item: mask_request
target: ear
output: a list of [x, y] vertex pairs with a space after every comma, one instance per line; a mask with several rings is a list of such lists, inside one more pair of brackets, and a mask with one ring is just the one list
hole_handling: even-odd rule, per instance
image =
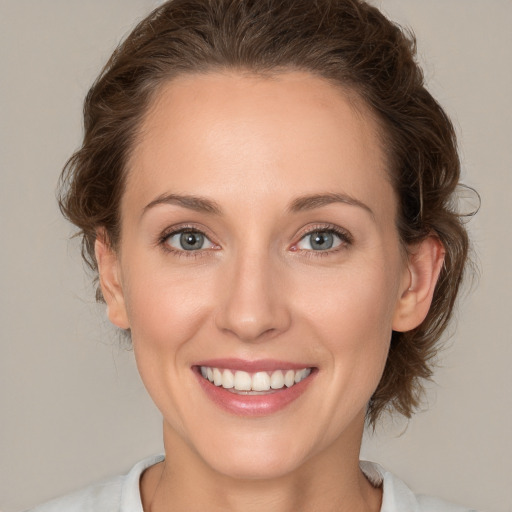
[[100, 284], [103, 296], [107, 305], [107, 314], [109, 319], [113, 324], [122, 329], [129, 329], [129, 323], [125, 305], [123, 288], [120, 273], [119, 261], [117, 253], [112, 249], [108, 240], [108, 236], [103, 228], [99, 228], [95, 243], [95, 254], [98, 267]]
[[404, 281], [393, 319], [393, 330], [403, 332], [411, 330], [420, 325], [428, 314], [436, 284], [444, 261], [445, 250], [440, 240], [434, 236], [429, 236], [420, 243], [409, 248], [408, 264], [409, 278]]

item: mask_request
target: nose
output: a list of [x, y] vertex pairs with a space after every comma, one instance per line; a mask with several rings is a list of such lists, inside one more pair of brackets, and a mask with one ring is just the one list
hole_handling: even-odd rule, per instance
[[287, 293], [283, 277], [267, 255], [253, 255], [239, 255], [236, 262], [230, 262], [220, 287], [219, 299], [216, 320], [217, 328], [224, 332], [235, 336], [245, 342], [257, 342], [272, 338], [279, 334], [284, 332], [290, 327], [291, 319]]

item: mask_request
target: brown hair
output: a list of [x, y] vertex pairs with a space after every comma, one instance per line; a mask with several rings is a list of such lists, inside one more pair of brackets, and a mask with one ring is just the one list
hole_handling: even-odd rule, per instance
[[390, 174], [399, 199], [397, 227], [404, 247], [433, 234], [440, 239], [447, 253], [428, 316], [419, 327], [409, 332], [393, 332], [389, 354], [383, 376], [369, 406], [367, 417], [373, 426], [383, 409], [392, 408], [409, 417], [420, 402], [423, 379], [431, 377], [438, 341], [451, 315], [467, 259], [468, 238], [460, 217], [453, 208], [453, 196], [459, 180], [460, 168], [453, 127], [446, 114], [425, 88], [422, 72], [415, 63], [415, 37], [391, 22], [375, 8], [360, 0], [171, 0], [156, 9], [138, 25], [115, 51], [88, 93], [84, 107], [84, 145], [68, 160], [61, 177], [60, 207], [64, 215], [80, 229], [83, 258], [97, 275], [94, 244], [98, 227], [104, 227], [114, 250], [119, 242], [119, 206], [125, 180], [126, 167], [143, 117], [159, 86], [176, 75], [226, 69], [250, 71], [256, 73], [302, 70], [310, 72], [356, 92], [376, 115], [382, 129], [381, 136], [390, 161]]

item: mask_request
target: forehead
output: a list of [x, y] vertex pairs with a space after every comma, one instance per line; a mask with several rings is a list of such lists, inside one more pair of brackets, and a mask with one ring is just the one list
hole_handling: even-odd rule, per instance
[[356, 95], [308, 73], [289, 72], [266, 77], [237, 73], [214, 73], [181, 76], [163, 85], [156, 95], [146, 115], [129, 164], [126, 195], [129, 199], [148, 203], [159, 194], [173, 192], [208, 196], [214, 193], [219, 200], [231, 201], [245, 193], [244, 200], [252, 202], [289, 200], [293, 196], [330, 192], [342, 192], [379, 206], [384, 196], [394, 197], [387, 173], [387, 164], [378, 134], [379, 126], [370, 112]]

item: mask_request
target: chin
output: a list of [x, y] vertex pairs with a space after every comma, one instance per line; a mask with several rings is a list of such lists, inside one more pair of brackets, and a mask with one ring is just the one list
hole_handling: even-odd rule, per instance
[[215, 472], [226, 477], [243, 480], [254, 480], [277, 479], [292, 474], [305, 465], [308, 460], [326, 448], [313, 440], [322, 438], [319, 433], [311, 432], [306, 437], [305, 432], [297, 432], [290, 428], [276, 429], [276, 425], [260, 425], [262, 428], [242, 433], [231, 430], [223, 433], [211, 432], [207, 439], [197, 439], [191, 440], [195, 450], [206, 465]]
[[242, 480], [271, 480], [278, 479], [292, 473], [300, 467], [305, 462], [294, 453], [283, 453], [280, 451], [273, 451], [269, 449], [268, 451], [255, 450], [251, 453], [246, 452], [242, 454], [234, 453], [230, 453], [222, 457], [218, 456], [214, 456], [212, 460], [204, 460], [216, 472], [230, 478]]

